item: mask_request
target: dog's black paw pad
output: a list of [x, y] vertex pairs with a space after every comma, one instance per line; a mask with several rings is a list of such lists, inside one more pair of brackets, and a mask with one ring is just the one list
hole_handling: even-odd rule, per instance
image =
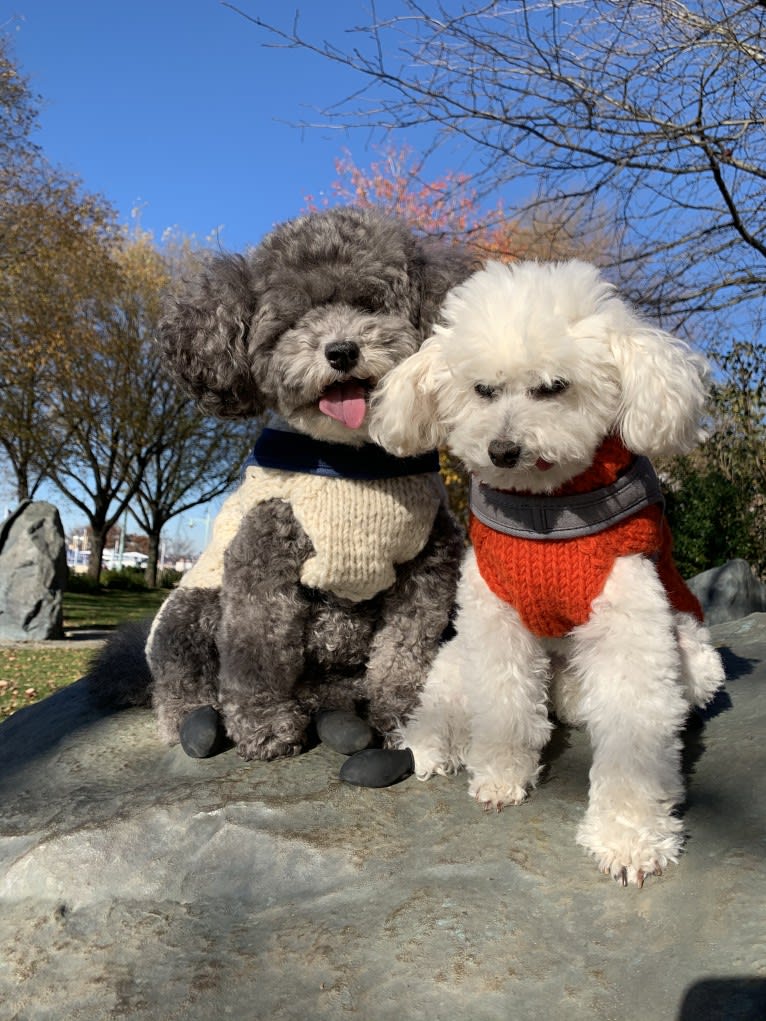
[[339, 710], [321, 712], [316, 719], [316, 725], [317, 735], [320, 741], [341, 754], [350, 755], [367, 748], [373, 741], [375, 736], [371, 727], [352, 712]]
[[184, 719], [181, 725], [179, 736], [181, 746], [187, 755], [194, 758], [205, 758], [213, 755], [222, 748], [225, 742], [225, 737], [221, 719], [216, 709], [211, 706], [202, 706], [189, 713]]
[[409, 777], [414, 772], [414, 759], [410, 749], [365, 749], [349, 757], [340, 769], [340, 778], [348, 783], [358, 786], [374, 788], [388, 787]]

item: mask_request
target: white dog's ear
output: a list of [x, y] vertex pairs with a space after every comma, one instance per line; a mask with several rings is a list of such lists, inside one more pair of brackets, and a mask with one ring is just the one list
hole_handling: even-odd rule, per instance
[[441, 380], [447, 371], [441, 357], [441, 351], [436, 340], [429, 340], [413, 355], [406, 359], [387, 374], [376, 390], [372, 399], [369, 431], [372, 440], [398, 456], [411, 456], [438, 447], [444, 443], [446, 435], [439, 418], [438, 395]]
[[634, 320], [633, 327], [612, 337], [612, 350], [621, 377], [622, 403], [617, 424], [625, 444], [632, 452], [650, 457], [665, 456], [687, 452], [702, 440], [701, 421], [707, 396], [708, 367], [705, 359], [696, 353], [684, 342], [663, 331]]

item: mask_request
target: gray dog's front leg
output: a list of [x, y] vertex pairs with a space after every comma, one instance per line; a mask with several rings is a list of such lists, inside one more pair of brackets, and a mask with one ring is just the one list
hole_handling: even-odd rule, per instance
[[374, 638], [364, 681], [369, 721], [388, 741], [396, 728], [406, 721], [416, 705], [432, 662], [449, 629], [453, 609], [463, 543], [462, 534], [447, 511], [443, 508], [438, 512], [428, 544], [416, 559], [398, 569], [397, 582], [386, 597], [383, 610], [383, 623]]
[[244, 759], [269, 759], [297, 754], [303, 747], [309, 719], [294, 697], [294, 687], [304, 668], [304, 631], [308, 608], [299, 586], [300, 567], [312, 548], [286, 503], [273, 499], [249, 511], [225, 555], [222, 594], [222, 622], [219, 640], [220, 668], [220, 701], [226, 730]]
[[208, 705], [218, 708], [218, 684], [219, 662], [216, 639], [220, 621], [220, 592], [213, 588], [177, 588], [161, 607], [152, 627], [146, 649], [146, 655], [153, 678], [152, 702], [156, 713], [161, 737], [169, 743], [176, 743], [184, 719], [195, 710]]

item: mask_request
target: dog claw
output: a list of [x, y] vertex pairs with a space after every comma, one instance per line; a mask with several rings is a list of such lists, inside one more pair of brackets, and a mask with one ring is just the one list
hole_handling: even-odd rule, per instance
[[480, 805], [485, 813], [488, 814], [494, 810], [495, 814], [500, 814], [504, 808], [502, 802], [498, 803], [490, 801], [481, 801], [479, 795], [474, 795], [475, 799]]
[[652, 876], [660, 877], [663, 875], [663, 871], [659, 864], [654, 863], [651, 869], [646, 871], [642, 869], [637, 872], [637, 886], [642, 889], [646, 877], [651, 875]]
[[615, 872], [610, 864], [604, 864], [599, 866], [599, 871], [606, 876], [611, 875], [614, 879], [621, 887], [625, 888], [629, 886], [631, 881], [633, 881], [638, 889], [642, 889], [648, 876], [662, 876], [662, 868], [657, 864], [653, 864], [651, 868], [646, 868], [636, 869], [634, 880], [629, 880], [629, 866], [615, 867]]

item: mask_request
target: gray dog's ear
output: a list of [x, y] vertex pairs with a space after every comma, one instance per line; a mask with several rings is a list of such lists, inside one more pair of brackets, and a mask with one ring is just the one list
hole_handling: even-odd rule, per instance
[[263, 399], [253, 374], [251, 359], [248, 355], [248, 340], [257, 308], [257, 298], [251, 266], [245, 257], [233, 254], [216, 256], [205, 261], [197, 275], [168, 300], [159, 326], [157, 342], [169, 370], [188, 393], [196, 399], [204, 412], [221, 417], [251, 417], [264, 411]]
[[429, 337], [440, 318], [440, 311], [447, 293], [453, 287], [462, 282], [481, 265], [480, 260], [459, 246], [449, 244], [435, 238], [428, 237], [419, 239], [416, 248], [416, 255], [411, 264], [409, 272], [414, 291], [414, 303], [419, 312], [419, 320], [416, 324], [424, 338]]

